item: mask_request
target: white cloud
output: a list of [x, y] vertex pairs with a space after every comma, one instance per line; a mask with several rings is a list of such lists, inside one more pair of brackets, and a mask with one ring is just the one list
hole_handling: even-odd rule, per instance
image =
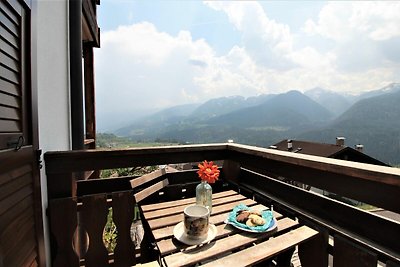
[[293, 52], [290, 56], [292, 60], [300, 66], [308, 70], [317, 70], [323, 68], [333, 68], [336, 60], [336, 56], [333, 52], [328, 52], [324, 54], [321, 53], [313, 47], [308, 46], [304, 48]]
[[248, 54], [252, 57], [254, 61], [267, 67], [274, 68], [280, 68], [284, 69], [293, 67], [292, 63], [288, 60], [287, 55], [292, 52], [293, 43], [293, 39], [288, 25], [277, 22], [269, 18], [260, 4], [256, 2], [222, 1], [206, 1], [205, 4], [216, 10], [225, 12], [231, 22], [238, 30], [242, 32], [242, 43]]
[[[322, 8], [317, 20], [310, 19], [305, 22], [301, 32], [292, 33], [288, 25], [269, 18], [263, 8], [256, 2], [213, 2], [205, 2], [208, 7], [226, 14], [229, 21], [241, 33], [241, 42], [232, 47], [227, 54], [217, 56], [212, 46], [204, 39], [194, 39], [189, 31], [181, 31], [174, 35], [162, 32], [152, 23], [144, 22], [119, 27], [115, 30], [102, 33], [102, 48], [96, 51], [96, 64], [97, 100], [98, 110], [110, 110], [124, 112], [146, 109], [156, 109], [190, 102], [201, 101], [220, 96], [238, 95], [249, 96], [264, 93], [276, 93], [294, 89], [305, 90], [318, 86], [338, 91], [353, 92], [375, 89], [400, 79], [400, 57], [398, 51], [400, 40], [399, 2], [329, 2]], [[323, 46], [323, 42], [305, 42], [306, 38], [316, 40], [329, 39], [331, 44], [328, 48]]]
[[186, 31], [181, 31], [175, 36], [160, 31], [148, 21], [128, 26], [120, 26], [116, 30], [102, 33], [102, 48], [96, 51], [96, 71], [97, 97], [96, 102], [99, 110], [112, 110], [116, 112], [129, 112], [137, 110], [152, 109], [154, 110], [170, 106], [199, 101], [205, 101], [211, 98], [229, 95], [256, 95], [260, 86], [258, 82], [256, 66], [246, 54], [234, 56], [235, 49], [227, 56], [217, 57], [214, 51], [204, 39], [193, 40], [190, 33]]
[[400, 15], [400, 2], [396, 1], [390, 2], [383, 2], [364, 2], [353, 6], [353, 13], [350, 22], [353, 27], [358, 29], [362, 31], [368, 35], [370, 39], [378, 41], [383, 41], [395, 37], [400, 36]]
[[[175, 36], [158, 31], [153, 24], [145, 22], [128, 26], [120, 26], [115, 31], [103, 32], [102, 37], [102, 49], [96, 50], [97, 92], [98, 106], [103, 109], [112, 108], [119, 111], [137, 109], [160, 108], [171, 105], [187, 102], [188, 95], [197, 95], [202, 91], [192, 83], [193, 77], [203, 70], [192, 64], [193, 60], [207, 64], [214, 56], [214, 50], [203, 40], [192, 40], [190, 32], [182, 31]], [[110, 95], [110, 90], [116, 93]]]
[[395, 67], [399, 60], [393, 52], [393, 44], [398, 43], [400, 36], [400, 2], [393, 1], [393, 2], [384, 1], [376, 2], [343, 2], [330, 2], [322, 8], [317, 21], [309, 19], [305, 24], [303, 28], [304, 32], [310, 35], [319, 36], [335, 41], [336, 45], [332, 51], [336, 56], [336, 64], [338, 70], [353, 73], [368, 71], [379, 68]]
[[347, 42], [360, 35], [366, 36], [370, 39], [376, 41], [386, 40], [400, 35], [400, 2], [395, 1], [389, 2], [388, 1], [354, 2], [338, 1], [340, 2], [329, 2], [321, 11], [317, 22], [310, 19], [305, 24], [304, 30], [310, 34], [319, 34], [324, 37], [332, 39], [338, 42]]
[[194, 57], [209, 57], [213, 53], [211, 48], [202, 40], [192, 41], [191, 34], [186, 31], [180, 31], [176, 37], [171, 36], [168, 34], [157, 30], [154, 25], [148, 22], [144, 22], [127, 26], [120, 26], [114, 31], [106, 32], [102, 34], [102, 44], [106, 49], [111, 47], [115, 48], [115, 52], [118, 52], [119, 55], [133, 60], [138, 63], [158, 67], [165, 63], [178, 49], [181, 54], [189, 54]]

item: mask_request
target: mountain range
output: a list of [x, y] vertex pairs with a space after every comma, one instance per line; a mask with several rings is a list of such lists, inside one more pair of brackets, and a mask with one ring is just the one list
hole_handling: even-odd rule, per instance
[[186, 143], [226, 142], [230, 138], [236, 142], [260, 146], [268, 146], [278, 142], [283, 139], [295, 139], [333, 143], [336, 136], [345, 136], [348, 145], [363, 144], [367, 154], [387, 163], [392, 164], [400, 164], [400, 104], [400, 84], [395, 83], [381, 89], [350, 97], [320, 88], [314, 88], [303, 93], [294, 90], [281, 94], [260, 95], [256, 97], [246, 98], [239, 96], [212, 99], [202, 104], [191, 104], [172, 107], [135, 121], [130, 125], [115, 131], [117, 135], [126, 136], [136, 141], [152, 141], [156, 140], [175, 141]]

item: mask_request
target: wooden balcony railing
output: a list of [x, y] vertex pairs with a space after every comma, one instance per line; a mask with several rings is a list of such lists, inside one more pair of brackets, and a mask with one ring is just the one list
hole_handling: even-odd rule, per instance
[[[52, 236], [53, 259], [52, 266], [77, 266], [81, 265], [90, 266], [106, 266], [109, 262], [113, 262], [115, 266], [131, 266], [136, 263], [135, 254], [135, 248], [132, 241], [130, 232], [134, 214], [134, 202], [132, 192], [116, 192], [109, 195], [103, 194], [87, 195], [78, 200], [78, 198], [63, 198], [51, 200], [49, 206], [50, 221]], [[118, 241], [112, 255], [106, 248], [103, 239], [103, 233], [106, 226], [109, 208], [112, 207], [112, 220], [118, 230]]]
[[[302, 183], [395, 212], [400, 213], [400, 203], [398, 199], [400, 192], [400, 173], [399, 169], [311, 156], [234, 144], [216, 144], [120, 150], [102, 150], [47, 152], [45, 157], [50, 207], [49, 212], [51, 232], [57, 241], [52, 243], [53, 260], [67, 255], [76, 262], [77, 245], [73, 246], [71, 233], [76, 232], [76, 225], [85, 225], [85, 212], [99, 219], [83, 227], [89, 236], [89, 245], [89, 249], [81, 255], [81, 262], [90, 267], [88, 257], [102, 256], [97, 258], [105, 259], [105, 253], [99, 238], [104, 227], [104, 203], [111, 203], [112, 207], [134, 205], [133, 199], [128, 205], [115, 197], [116, 192], [130, 190], [129, 180], [133, 177], [80, 181], [81, 174], [85, 171], [129, 167], [160, 165], [208, 160], [223, 160], [222, 179], [225, 183], [220, 183], [215, 187], [216, 192], [227, 185], [268, 205], [273, 204], [276, 209], [298, 219], [322, 233], [316, 242], [313, 251], [302, 251], [298, 253], [312, 253], [318, 265], [311, 263], [302, 264], [314, 266], [328, 265], [328, 256], [332, 255], [335, 266], [377, 266], [378, 262], [391, 266], [400, 266], [400, 223], [356, 208], [347, 204], [313, 193], [281, 181], [281, 177]], [[194, 196], [194, 187], [197, 183], [195, 170], [168, 174], [170, 186], [165, 189], [164, 198]], [[136, 260], [125, 255], [133, 255], [133, 243], [128, 240], [127, 226], [134, 216], [129, 212], [124, 219], [117, 240], [126, 240], [119, 246], [128, 249], [125, 254], [111, 253], [108, 259], [117, 263], [119, 256], [131, 264]], [[64, 217], [72, 218], [72, 222], [53, 219], [62, 215], [65, 209], [53, 208], [58, 205], [67, 205], [71, 210]], [[66, 226], [69, 234], [61, 233]], [[115, 218], [122, 215], [115, 211]], [[65, 201], [70, 204], [59, 204]], [[126, 197], [132, 193], [127, 192]], [[93, 198], [98, 200], [87, 200]]]
[[100, 47], [100, 31], [97, 22], [97, 5], [99, 5], [100, 0], [82, 0], [82, 31], [83, 35], [82, 38], [85, 43], [90, 43], [92, 47]]

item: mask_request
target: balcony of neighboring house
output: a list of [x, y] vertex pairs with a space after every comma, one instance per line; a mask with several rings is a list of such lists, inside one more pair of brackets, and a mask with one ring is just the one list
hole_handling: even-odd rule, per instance
[[82, 3], [82, 39], [84, 43], [90, 43], [95, 47], [100, 47], [100, 28], [98, 27], [97, 20], [97, 5], [101, 5], [99, 0], [83, 0]]
[[[105, 179], [80, 180], [81, 173], [90, 170], [98, 171], [119, 168], [130, 168], [201, 162], [206, 159], [217, 161], [221, 171], [220, 179], [213, 186], [213, 194], [232, 190], [266, 207], [270, 207], [290, 220], [315, 230], [319, 234], [306, 246], [296, 244], [296, 252], [291, 261], [294, 266], [400, 266], [400, 223], [324, 196], [314, 193], [281, 181], [280, 176], [390, 211], [400, 213], [398, 197], [400, 190], [400, 169], [346, 161], [229, 143], [116, 150], [87, 150], [48, 152], [44, 155], [48, 179], [49, 217], [51, 236], [52, 265], [57, 267], [61, 262], [70, 266], [101, 266], [106, 261], [119, 266], [128, 266], [151, 261], [163, 265], [169, 264], [159, 256], [161, 240], [154, 240], [146, 224], [142, 233], [135, 226], [141, 220], [136, 207], [136, 196], [139, 189], [145, 190], [151, 186], [144, 184], [138, 189], [132, 189], [130, 181], [140, 178], [127, 176]], [[160, 183], [166, 179], [169, 185], [159, 188], [139, 205], [192, 198], [199, 180], [195, 169], [179, 170], [164, 173], [153, 181]], [[260, 262], [257, 266], [276, 266], [277, 256], [271, 256], [268, 261]], [[109, 227], [107, 217], [115, 222], [113, 236], [104, 233]], [[115, 242], [112, 249], [108, 248], [107, 238], [113, 238]], [[296, 231], [292, 224], [285, 231]], [[221, 220], [216, 227], [224, 227]], [[210, 241], [211, 250], [216, 244]], [[182, 259], [187, 256], [183, 250]], [[219, 257], [229, 257], [230, 253]], [[139, 234], [145, 235], [138, 240]], [[108, 211], [112, 207], [112, 216]]]

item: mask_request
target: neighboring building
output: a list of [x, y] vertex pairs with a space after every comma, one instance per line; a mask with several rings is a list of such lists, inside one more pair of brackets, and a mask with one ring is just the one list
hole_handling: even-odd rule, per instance
[[338, 159], [357, 162], [385, 166], [389, 166], [389, 165], [374, 158], [369, 156], [363, 152], [363, 146], [359, 144], [355, 146], [355, 149], [344, 145], [345, 137], [337, 137], [336, 144], [329, 144], [313, 142], [286, 139], [281, 141], [280, 142], [269, 147], [275, 149], [283, 151], [289, 151], [295, 153], [305, 154], [323, 157]]
[[1, 0], [0, 7], [0, 241], [0, 266], [45, 266], [50, 257], [48, 241], [49, 237], [47, 223], [46, 211], [48, 204], [45, 165], [42, 169], [41, 154], [51, 150], [63, 150], [95, 148], [95, 132], [93, 47], [99, 47], [100, 36], [96, 16], [96, 6], [100, 0], [67, 0], [49, 1], [27, 0]]
[[[389, 166], [389, 165], [363, 153], [363, 146], [359, 144], [355, 146], [355, 149], [345, 146], [345, 137], [336, 137], [336, 144], [330, 144], [286, 139], [269, 147], [269, 148], [278, 150], [323, 157], [344, 160], [384, 166]], [[280, 179], [290, 184], [328, 196], [351, 204], [360, 204], [356, 201], [342, 197], [324, 190], [321, 190], [298, 182], [294, 182], [292, 179], [285, 177], [277, 177]]]

